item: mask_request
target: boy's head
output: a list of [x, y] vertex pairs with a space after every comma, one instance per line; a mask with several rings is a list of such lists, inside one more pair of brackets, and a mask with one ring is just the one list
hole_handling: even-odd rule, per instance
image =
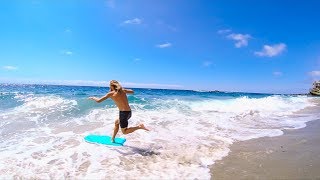
[[122, 90], [122, 87], [119, 82], [115, 80], [111, 80], [110, 83], [110, 91], [114, 91], [118, 92], [118, 91]]

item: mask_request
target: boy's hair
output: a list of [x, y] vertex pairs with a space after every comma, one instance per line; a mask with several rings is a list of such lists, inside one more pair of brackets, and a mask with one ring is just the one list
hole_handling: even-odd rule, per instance
[[111, 86], [114, 87], [115, 91], [118, 92], [122, 91], [123, 89], [119, 82], [115, 80], [111, 80], [110, 83], [110, 88]]

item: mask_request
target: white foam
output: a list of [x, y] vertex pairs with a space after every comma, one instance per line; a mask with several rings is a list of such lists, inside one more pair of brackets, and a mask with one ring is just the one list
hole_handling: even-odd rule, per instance
[[33, 95], [34, 94], [29, 94], [25, 95], [16, 95], [15, 98], [25, 103], [21, 106], [17, 107], [17, 111], [30, 112], [46, 112], [52, 110], [63, 110], [77, 105], [77, 101], [73, 100], [67, 100], [62, 98], [58, 96], [49, 95], [47, 96], [42, 96], [38, 97]]
[[[106, 147], [84, 142], [83, 137], [88, 134], [104, 134], [111, 135], [118, 112], [117, 108], [97, 108], [80, 117], [71, 117], [61, 122], [48, 120], [46, 126], [37, 126], [26, 130], [23, 137], [17, 136], [3, 140], [0, 144], [0, 178], [15, 177], [49, 179], [117, 179], [130, 179], [134, 178], [145, 179], [210, 179], [209, 166], [229, 153], [229, 147], [233, 142], [266, 136], [277, 136], [283, 134], [282, 130], [286, 128], [298, 128], [306, 122], [315, 118], [314, 114], [298, 113], [303, 109], [315, 106], [309, 97], [302, 96], [292, 97], [272, 96], [259, 99], [245, 97], [226, 100], [204, 100], [200, 101], [175, 99], [171, 99], [152, 101], [152, 109], [146, 109], [142, 104], [135, 104], [129, 127], [143, 122], [153, 131], [147, 132], [140, 130], [127, 136], [119, 135], [128, 139], [124, 147]], [[73, 107], [77, 104], [72, 100], [68, 100], [60, 97], [21, 97], [25, 103], [6, 115], [7, 119], [12, 114], [32, 112], [40, 115], [32, 118], [40, 118], [42, 113], [62, 111]]]
[[72, 110], [76, 108], [77, 102], [74, 100], [68, 100], [58, 96], [48, 95], [50, 96], [36, 96], [33, 94], [18, 94], [14, 97], [24, 104], [8, 110], [0, 114], [0, 135], [5, 136], [11, 139], [16, 137], [14, 136], [23, 137], [29, 131], [33, 131], [34, 128], [39, 128], [48, 126], [51, 123], [58, 122], [64, 119], [66, 119], [65, 114]]

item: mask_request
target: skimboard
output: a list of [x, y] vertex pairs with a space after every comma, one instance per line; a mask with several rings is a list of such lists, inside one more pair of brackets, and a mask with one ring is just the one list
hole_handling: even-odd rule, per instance
[[97, 144], [113, 146], [123, 146], [123, 145], [126, 140], [125, 138], [115, 138], [115, 143], [111, 142], [111, 136], [99, 135], [86, 135], [88, 136], [84, 137], [85, 141], [89, 143], [93, 143]]

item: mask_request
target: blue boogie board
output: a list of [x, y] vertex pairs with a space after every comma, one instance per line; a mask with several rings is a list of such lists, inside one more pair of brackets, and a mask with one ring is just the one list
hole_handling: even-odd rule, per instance
[[99, 135], [88, 135], [84, 138], [86, 142], [98, 144], [114, 146], [123, 146], [123, 145], [126, 140], [125, 138], [115, 138], [115, 143], [111, 142], [111, 136]]

